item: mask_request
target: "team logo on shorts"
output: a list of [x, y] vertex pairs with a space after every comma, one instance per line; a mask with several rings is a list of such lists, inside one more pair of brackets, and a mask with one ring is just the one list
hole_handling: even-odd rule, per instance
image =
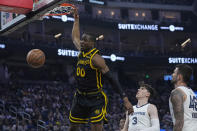
[[98, 108], [96, 111], [95, 109], [95, 114], [100, 114], [100, 110]]

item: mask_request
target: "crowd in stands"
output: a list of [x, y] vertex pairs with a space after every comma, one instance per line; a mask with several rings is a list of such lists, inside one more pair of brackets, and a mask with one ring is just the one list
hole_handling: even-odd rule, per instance
[[[61, 65], [49, 66], [48, 64], [48, 68], [43, 68], [35, 70], [21, 64], [20, 66], [14, 66], [14, 60], [11, 66], [5, 62], [0, 61], [0, 131], [33, 131], [37, 130], [60, 131], [67, 131], [69, 126], [69, 122], [68, 118], [72, 100], [76, 87], [76, 83], [73, 77], [73, 73], [70, 68], [66, 70]], [[174, 55], [195, 56], [197, 53], [192, 50], [188, 50], [185, 48], [183, 53], [182, 49], [174, 44], [174, 48], [166, 49], [158, 45], [154, 51], [150, 45], [148, 49], [142, 44], [147, 45], [153, 44], [151, 40], [148, 44], [141, 40], [141, 43], [132, 43], [132, 40], [125, 41], [119, 40], [117, 44], [117, 39], [115, 39], [118, 35], [113, 36], [114, 34], [108, 31], [107, 34], [112, 34], [112, 37], [110, 36], [99, 42], [98, 48], [102, 49], [101, 53], [108, 54], [114, 53], [126, 56], [135, 56], [139, 57], [148, 56], [165, 56]], [[6, 45], [6, 49], [0, 49], [0, 57], [7, 57], [13, 54], [15, 56], [14, 52], [18, 47], [22, 50], [31, 47], [52, 48], [55, 50], [58, 48], [66, 48], [76, 50], [71, 39], [70, 33], [66, 34], [58, 39], [54, 39], [48, 42], [45, 35], [46, 41], [40, 40], [34, 40], [33, 35], [28, 32], [24, 32], [23, 36], [19, 39], [0, 38], [0, 42]], [[156, 105], [158, 109], [161, 129], [166, 129], [166, 131], [172, 131], [172, 120], [169, 112], [168, 101], [169, 95], [173, 87], [170, 81], [164, 81], [159, 78], [150, 82], [156, 90], [158, 94], [155, 99], [150, 100], [150, 102]], [[125, 111], [122, 100], [120, 98], [112, 89], [109, 83], [105, 82], [104, 86], [104, 90], [107, 94], [109, 99], [108, 112], [108, 116], [109, 122], [104, 127], [106, 131], [119, 131], [119, 126], [120, 120], [125, 118]], [[129, 78], [129, 79], [120, 80], [124, 88], [128, 95], [131, 102], [135, 105], [137, 101], [135, 97], [138, 86], [138, 80], [133, 80]], [[192, 5], [194, 0], [109, 0], [112, 1], [116, 1], [137, 2], [163, 4], [186, 5]], [[89, 125], [83, 125], [80, 131], [87, 131], [90, 129]], [[126, 45], [133, 45], [134, 48], [131, 47], [127, 49]], [[120, 78], [125, 78], [125, 76], [121, 76]], [[55, 37], [52, 35], [47, 37]], [[161, 44], [159, 40], [157, 44]]]
[[[72, 78], [72, 73], [69, 73], [69, 69], [64, 72], [67, 80], [64, 81], [62, 75], [59, 76], [60, 79], [47, 79], [50, 77], [45, 77], [41, 80], [35, 77], [36, 74], [32, 74], [20, 73], [18, 72], [28, 72], [27, 69], [19, 66], [17, 71], [12, 67], [7, 67], [4, 63], [4, 66], [0, 66], [0, 71], [2, 72], [8, 70], [8, 78], [1, 79], [0, 90], [0, 130], [5, 131], [11, 130], [26, 131], [33, 131], [38, 129], [41, 130], [41, 126], [48, 129], [46, 130], [57, 131], [68, 131], [69, 122], [68, 117], [74, 92], [76, 88], [76, 84], [74, 80], [69, 80], [67, 79]], [[158, 79], [151, 82], [152, 85], [156, 90], [158, 94], [154, 100], [153, 98], [150, 102], [156, 105], [158, 109], [160, 121], [161, 129], [166, 129], [167, 131], [171, 131], [172, 127], [172, 122], [171, 117], [169, 112], [168, 101], [169, 95], [172, 89], [172, 86], [170, 82], [163, 81], [162, 79]], [[119, 131], [119, 124], [120, 120], [125, 118], [125, 110], [123, 106], [122, 100], [120, 99], [119, 95], [114, 92], [108, 82], [105, 82], [104, 86], [104, 90], [107, 94], [109, 99], [108, 117], [109, 121], [104, 127], [106, 131]], [[121, 83], [126, 91], [132, 103], [136, 105], [137, 99], [136, 101], [135, 95], [137, 91], [138, 85], [138, 81], [134, 80], [128, 80], [126, 79], [120, 79]], [[87, 131], [91, 128], [87, 125], [83, 125], [80, 131]], [[42, 73], [50, 72], [45, 69]], [[58, 74], [56, 71], [56, 77]], [[6, 73], [2, 74], [5, 75]]]

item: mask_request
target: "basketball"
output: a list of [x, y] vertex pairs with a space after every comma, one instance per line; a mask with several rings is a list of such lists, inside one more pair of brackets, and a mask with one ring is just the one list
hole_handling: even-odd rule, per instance
[[34, 68], [38, 68], [42, 66], [43, 66], [43, 65], [45, 62], [45, 55], [43, 51], [39, 49], [33, 49], [29, 51], [26, 58], [27, 62], [30, 66]]

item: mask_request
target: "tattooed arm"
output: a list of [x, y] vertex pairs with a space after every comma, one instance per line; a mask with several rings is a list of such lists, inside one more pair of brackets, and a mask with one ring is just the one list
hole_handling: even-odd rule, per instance
[[175, 123], [173, 129], [173, 131], [182, 131], [183, 126], [184, 122], [184, 107], [183, 109], [184, 96], [183, 92], [178, 89], [175, 89], [171, 94], [170, 98], [173, 106], [173, 110], [175, 119]]

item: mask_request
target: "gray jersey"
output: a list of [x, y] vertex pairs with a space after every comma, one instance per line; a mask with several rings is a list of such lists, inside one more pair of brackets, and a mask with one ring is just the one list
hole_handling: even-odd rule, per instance
[[[182, 86], [178, 86], [180, 87], [176, 87], [181, 90], [185, 93], [187, 97], [186, 100], [185, 99], [183, 106], [184, 104], [184, 123], [183, 130], [181, 131], [197, 131], [197, 96], [196, 98], [194, 91], [193, 93], [192, 89]], [[173, 108], [171, 100], [169, 98], [169, 104], [171, 116], [172, 116], [173, 124], [175, 124], [175, 121]]]
[[138, 130], [146, 129], [146, 128], [151, 126], [151, 121], [150, 117], [148, 113], [148, 107], [150, 104], [148, 103], [140, 107], [137, 107], [137, 105], [135, 106], [133, 106], [134, 111], [133, 115], [129, 115], [129, 126], [128, 131], [140, 131]]

